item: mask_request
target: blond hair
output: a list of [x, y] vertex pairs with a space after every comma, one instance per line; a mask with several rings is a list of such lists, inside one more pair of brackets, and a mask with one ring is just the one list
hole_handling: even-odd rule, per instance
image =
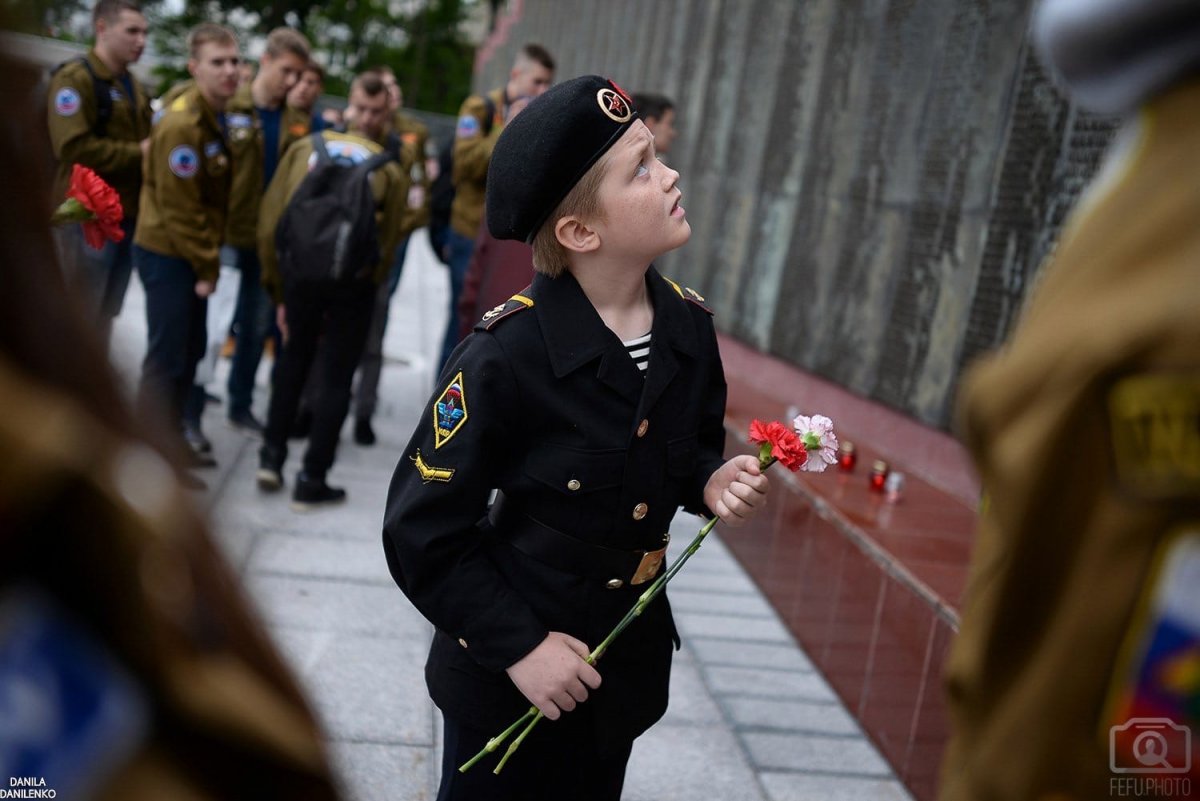
[[555, 229], [558, 221], [565, 217], [572, 216], [585, 220], [604, 220], [603, 210], [600, 201], [600, 187], [607, 172], [608, 158], [607, 154], [593, 165], [575, 185], [541, 226], [532, 241], [534, 269], [552, 278], [562, 274], [569, 266], [567, 249], [558, 241]]
[[237, 48], [238, 40], [236, 34], [229, 28], [215, 23], [205, 22], [197, 25], [190, 30], [187, 37], [187, 46], [190, 59], [198, 58], [199, 51], [202, 46], [209, 43], [226, 44], [231, 44]]
[[266, 41], [264, 53], [274, 58], [287, 52], [295, 55], [306, 62], [310, 60], [310, 45], [306, 37], [298, 31], [289, 27], [277, 27], [268, 34]]

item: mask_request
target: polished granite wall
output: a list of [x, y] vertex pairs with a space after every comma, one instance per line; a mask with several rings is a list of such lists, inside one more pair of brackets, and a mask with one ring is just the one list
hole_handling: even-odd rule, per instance
[[[721, 530], [723, 539], [915, 798], [934, 799], [940, 759], [948, 735], [941, 669], [957, 627], [975, 521], [974, 505], [978, 490], [964, 450], [950, 438], [723, 336], [720, 342], [731, 394], [727, 413], [727, 454], [752, 451], [745, 438], [750, 418], [787, 420], [789, 407], [833, 417], [839, 437], [855, 442], [859, 455], [857, 469], [849, 474], [832, 467], [820, 475], [773, 470], [774, 492], [769, 511], [742, 528]], [[868, 474], [875, 458], [883, 458], [907, 477], [898, 501], [868, 488]]]

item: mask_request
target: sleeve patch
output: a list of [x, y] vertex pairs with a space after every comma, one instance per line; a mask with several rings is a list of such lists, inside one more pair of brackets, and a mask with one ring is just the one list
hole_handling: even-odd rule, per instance
[[456, 138], [460, 139], [474, 137], [480, 133], [480, 125], [478, 120], [474, 115], [467, 114], [459, 117], [456, 127]]
[[168, 156], [168, 165], [171, 172], [179, 178], [190, 179], [196, 175], [199, 167], [199, 158], [195, 149], [187, 145], [179, 145], [172, 149]]
[[447, 443], [464, 425], [468, 416], [463, 373], [459, 371], [436, 401], [433, 410], [433, 417], [435, 440], [435, 450]]
[[81, 98], [78, 92], [74, 88], [68, 87], [64, 87], [57, 92], [55, 96], [54, 106], [57, 114], [65, 117], [74, 115], [81, 109]]
[[423, 483], [429, 483], [435, 481], [446, 483], [450, 481], [456, 471], [452, 468], [444, 468], [432, 467], [425, 462], [419, 449], [418, 449], [415, 456], [410, 458], [418, 472]]

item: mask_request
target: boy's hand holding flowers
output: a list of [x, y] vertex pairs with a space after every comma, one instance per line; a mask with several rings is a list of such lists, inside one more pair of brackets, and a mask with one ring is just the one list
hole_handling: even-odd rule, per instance
[[597, 689], [601, 682], [600, 674], [586, 661], [591, 650], [583, 642], [562, 632], [550, 632], [548, 636], [531, 652], [508, 668], [506, 672], [519, 691], [548, 719], [557, 720], [561, 714], [560, 710], [569, 712], [588, 698], [588, 688]]
[[766, 505], [770, 484], [769, 480], [760, 467], [758, 457], [750, 455], [739, 455], [729, 460], [710, 476], [703, 493], [705, 503], [721, 522], [730, 527], [737, 527], [748, 521]]

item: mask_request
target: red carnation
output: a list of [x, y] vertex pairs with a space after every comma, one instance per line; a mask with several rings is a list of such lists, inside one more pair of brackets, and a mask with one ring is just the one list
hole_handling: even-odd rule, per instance
[[58, 208], [52, 218], [52, 223], [61, 224], [81, 222], [85, 240], [91, 248], [100, 249], [106, 241], [120, 242], [125, 235], [121, 225], [123, 218], [123, 210], [118, 193], [92, 170], [74, 163], [66, 199]]
[[760, 464], [763, 460], [766, 444], [770, 446], [769, 455], [793, 472], [799, 470], [807, 460], [807, 452], [803, 443], [792, 429], [777, 421], [765, 424], [756, 419], [751, 422], [749, 432], [749, 442], [765, 447], [760, 448]]

